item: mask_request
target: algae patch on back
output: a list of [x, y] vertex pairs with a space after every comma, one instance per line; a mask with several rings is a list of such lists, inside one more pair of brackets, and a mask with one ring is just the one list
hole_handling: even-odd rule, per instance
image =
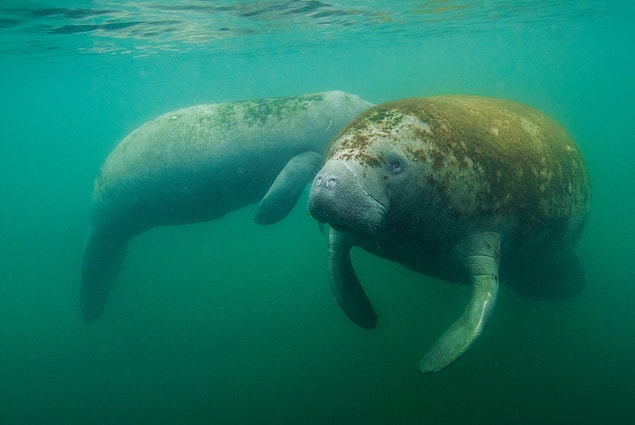
[[243, 119], [246, 124], [252, 126], [260, 125], [261, 126], [266, 124], [268, 120], [280, 121], [286, 117], [295, 115], [302, 110], [306, 110], [313, 104], [321, 101], [325, 98], [323, 94], [310, 95], [286, 98], [281, 98], [267, 99], [256, 101], [248, 101], [239, 103], [235, 106], [242, 108]]

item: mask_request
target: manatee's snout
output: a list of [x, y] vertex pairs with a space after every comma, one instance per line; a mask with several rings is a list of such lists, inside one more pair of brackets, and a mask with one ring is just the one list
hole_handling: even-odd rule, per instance
[[339, 191], [340, 177], [334, 173], [327, 170], [322, 169], [314, 178], [310, 192], [309, 199], [309, 210], [311, 215], [320, 222], [327, 223], [332, 218], [337, 207], [337, 195]]
[[340, 183], [339, 177], [321, 171], [314, 177], [309, 196], [309, 209], [316, 219], [320, 221], [325, 221], [320, 219], [326, 212], [322, 208], [335, 200], [336, 188]]
[[329, 160], [314, 178], [309, 196], [309, 212], [317, 220], [328, 224], [337, 229], [344, 230], [365, 230], [376, 227], [381, 224], [386, 209], [371, 192], [373, 180], [367, 176], [360, 178], [361, 172], [356, 172], [355, 168], [342, 161], [334, 160]]

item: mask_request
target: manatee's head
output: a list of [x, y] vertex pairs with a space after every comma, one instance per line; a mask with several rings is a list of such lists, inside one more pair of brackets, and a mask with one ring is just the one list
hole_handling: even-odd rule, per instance
[[[367, 235], [376, 233], [386, 225], [388, 218], [403, 208], [403, 200], [413, 200], [412, 196], [405, 195], [412, 190], [412, 184], [419, 180], [421, 172], [410, 152], [410, 141], [418, 137], [407, 127], [417, 123], [411, 122], [398, 111], [389, 118], [380, 107], [375, 107], [360, 116], [348, 126], [332, 144], [327, 153], [325, 163], [314, 179], [309, 196], [309, 209], [312, 216], [320, 222], [327, 223], [335, 229], [358, 235]], [[408, 125], [403, 124], [404, 118]], [[388, 124], [387, 120], [394, 120]]]

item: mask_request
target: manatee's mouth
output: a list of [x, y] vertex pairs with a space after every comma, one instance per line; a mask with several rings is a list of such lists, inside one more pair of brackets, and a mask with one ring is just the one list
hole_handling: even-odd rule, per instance
[[310, 212], [313, 218], [319, 222], [327, 224], [337, 230], [349, 233], [354, 233], [358, 232], [367, 233], [375, 233], [384, 227], [384, 219], [387, 208], [370, 196], [370, 201], [365, 208], [373, 207], [363, 214], [358, 213], [350, 214], [339, 214], [330, 210], [315, 208], [310, 208]]
[[[384, 227], [383, 219], [377, 222], [369, 220], [352, 220], [348, 221], [344, 219], [335, 218], [327, 223], [336, 230], [350, 234], [358, 234], [366, 236], [379, 234]], [[380, 208], [379, 211], [375, 212], [375, 215], [381, 215], [383, 218], [383, 213]]]

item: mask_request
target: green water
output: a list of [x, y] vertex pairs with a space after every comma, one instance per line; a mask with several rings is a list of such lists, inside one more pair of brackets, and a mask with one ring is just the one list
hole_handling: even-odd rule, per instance
[[[585, 424], [630, 423], [635, 413], [635, 287], [635, 161], [634, 7], [628, 1], [455, 1], [413, 2], [349, 1], [204, 2], [26, 1], [2, 0], [0, 12], [0, 424]], [[464, 358], [439, 374], [419, 375], [417, 360], [463, 309], [470, 293], [467, 287], [430, 279], [358, 250], [353, 252], [354, 265], [380, 317], [375, 331], [360, 330], [339, 310], [330, 291], [326, 267], [326, 242], [307, 212], [305, 198], [283, 222], [264, 228], [253, 223], [254, 207], [236, 211], [219, 220], [197, 225], [156, 228], [133, 240], [103, 318], [93, 326], [83, 323], [79, 308], [79, 273], [93, 179], [111, 148], [131, 130], [161, 113], [194, 104], [309, 93], [335, 89], [349, 91], [375, 103], [399, 98], [449, 93], [466, 93], [516, 99], [548, 112], [571, 132], [586, 156], [593, 187], [591, 216], [577, 249], [587, 279], [582, 290], [571, 296], [536, 297], [502, 286], [494, 313], [484, 334]]]

